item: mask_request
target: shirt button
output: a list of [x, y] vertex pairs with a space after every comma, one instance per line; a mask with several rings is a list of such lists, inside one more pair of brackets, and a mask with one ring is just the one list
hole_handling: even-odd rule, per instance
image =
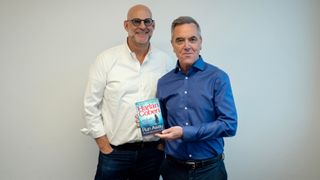
[[185, 94], [187, 94], [187, 91], [184, 91]]
[[189, 155], [190, 159], [192, 156], [190, 153]]
[[185, 77], [186, 81], [188, 78], [189, 77]]
[[188, 126], [190, 124], [187, 122], [184, 124]]
[[189, 108], [185, 107], [183, 108], [186, 110]]

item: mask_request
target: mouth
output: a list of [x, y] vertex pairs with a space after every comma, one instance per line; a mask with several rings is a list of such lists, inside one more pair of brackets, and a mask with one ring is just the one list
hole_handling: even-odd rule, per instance
[[136, 32], [136, 36], [139, 38], [143, 38], [144, 39], [148, 37], [149, 37], [149, 33], [145, 31], [140, 31], [142, 32]]
[[147, 32], [137, 32], [136, 35], [138, 37], [145, 38], [143, 37], [148, 37], [149, 35], [149, 33]]
[[149, 33], [149, 30], [139, 30], [141, 31], [136, 31], [136, 34], [140, 35], [144, 35]]
[[149, 31], [139, 31], [135, 33], [135, 37], [136, 41], [141, 43], [145, 43], [150, 39], [150, 35]]

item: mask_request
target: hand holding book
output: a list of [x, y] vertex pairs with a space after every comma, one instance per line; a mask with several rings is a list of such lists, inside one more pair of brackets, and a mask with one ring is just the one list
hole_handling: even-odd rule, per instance
[[156, 133], [155, 136], [157, 136], [162, 139], [167, 140], [173, 140], [181, 138], [183, 135], [183, 131], [182, 127], [178, 126], [173, 126], [173, 127], [166, 129], [162, 131], [160, 132], [162, 133]]

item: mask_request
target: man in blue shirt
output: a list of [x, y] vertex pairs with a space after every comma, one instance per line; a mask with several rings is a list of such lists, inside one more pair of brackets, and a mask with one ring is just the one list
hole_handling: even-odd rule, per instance
[[223, 180], [227, 179], [227, 174], [223, 161], [224, 137], [234, 136], [237, 128], [237, 114], [230, 83], [228, 75], [220, 69], [210, 64], [206, 63], [200, 55], [202, 40], [199, 24], [192, 18], [187, 16], [182, 16], [173, 21], [171, 28], [172, 37], [171, 42], [174, 51], [178, 59], [176, 68], [171, 71], [162, 77], [158, 82], [157, 96], [160, 102], [165, 123], [166, 129], [155, 135], [165, 140], [165, 149], [166, 157], [161, 169], [161, 173], [164, 180], [191, 179], [204, 179]]

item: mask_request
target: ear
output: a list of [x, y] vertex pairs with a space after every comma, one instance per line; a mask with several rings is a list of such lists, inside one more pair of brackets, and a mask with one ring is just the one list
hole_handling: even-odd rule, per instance
[[170, 42], [171, 43], [172, 49], [173, 52], [177, 55], [174, 45], [172, 38]]
[[129, 26], [128, 21], [125, 20], [123, 24], [125, 30], [128, 32], [128, 24]]
[[153, 29], [155, 29], [155, 20], [152, 25]]
[[174, 48], [173, 40], [171, 38], [170, 42], [173, 49], [174, 50], [174, 49], [173, 46]]

